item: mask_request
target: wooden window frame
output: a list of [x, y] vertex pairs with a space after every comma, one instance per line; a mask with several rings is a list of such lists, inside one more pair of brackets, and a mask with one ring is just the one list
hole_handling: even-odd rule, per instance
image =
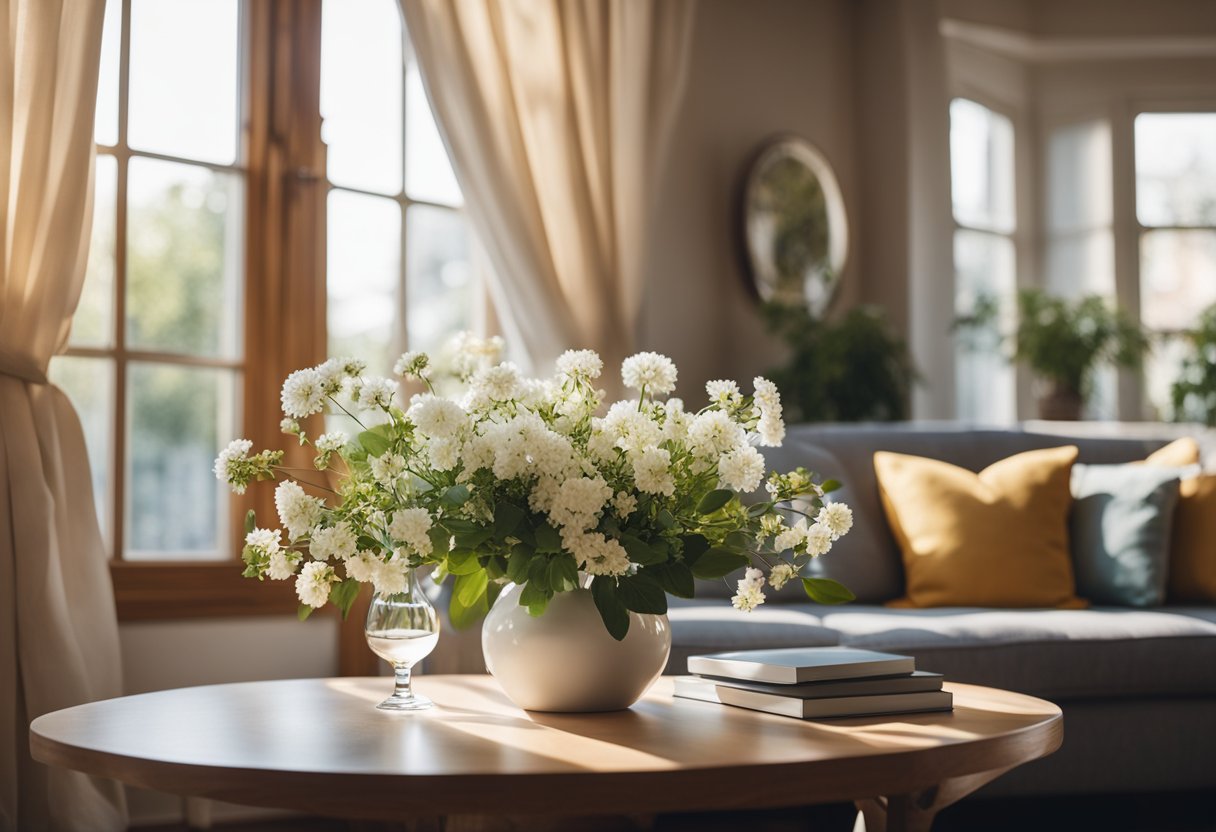
[[[321, 0], [242, 0], [240, 151], [236, 165], [202, 165], [214, 169], [239, 170], [245, 179], [244, 252], [244, 353], [240, 363], [168, 356], [174, 363], [234, 367], [243, 370], [241, 432], [260, 448], [281, 445], [277, 392], [282, 379], [292, 368], [319, 363], [325, 354], [325, 149], [321, 140], [319, 107]], [[114, 528], [111, 570], [119, 621], [293, 614], [298, 603], [290, 582], [255, 582], [241, 577], [239, 565], [244, 512], [251, 507], [261, 516], [275, 516], [272, 491], [254, 488], [246, 497], [231, 499], [231, 558], [212, 561], [121, 560], [125, 495], [112, 489]], [[130, 45], [130, 0], [123, 0], [121, 45], [118, 160], [120, 192], [126, 189], [126, 159], [136, 156], [200, 164], [194, 160], [126, 150], [126, 116]], [[123, 373], [119, 373], [115, 389], [114, 466], [125, 464]], [[114, 321], [123, 322], [122, 271], [125, 267], [125, 246], [117, 245]], [[128, 354], [120, 332], [115, 332], [115, 350], [71, 349], [69, 355], [125, 359]], [[288, 464], [311, 464], [302, 448], [288, 449]], [[117, 240], [125, 240], [126, 211], [117, 216]], [[156, 353], [140, 351], [136, 357], [156, 359]]]

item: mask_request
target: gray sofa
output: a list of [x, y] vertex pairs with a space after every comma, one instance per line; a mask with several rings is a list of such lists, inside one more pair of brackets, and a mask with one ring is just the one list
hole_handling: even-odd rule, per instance
[[799, 586], [771, 594], [768, 602], [751, 614], [736, 612], [722, 600], [732, 592], [726, 582], [704, 583], [696, 600], [672, 605], [673, 650], [668, 673], [684, 673], [688, 655], [717, 650], [842, 644], [914, 655], [920, 668], [942, 672], [950, 680], [996, 686], [1047, 698], [1062, 706], [1065, 716], [1065, 744], [1055, 755], [1020, 768], [989, 785], [987, 794], [1096, 793], [1216, 788], [1216, 607], [1172, 606], [1150, 609], [1101, 607], [1082, 610], [1008, 610], [968, 608], [888, 609], [882, 603], [902, 595], [903, 577], [899, 551], [884, 519], [872, 465], [873, 451], [884, 450], [934, 457], [977, 471], [1002, 458], [1029, 449], [1077, 444], [1082, 462], [1111, 463], [1141, 459], [1165, 441], [1094, 438], [1072, 439], [1012, 431], [949, 429], [938, 426], [894, 426], [795, 426], [783, 447], [766, 454], [770, 466], [784, 470], [801, 465], [840, 479], [845, 485], [837, 496], [854, 509], [855, 529], [812, 568], [851, 587], [859, 600], [844, 607], [823, 607], [809, 603]]

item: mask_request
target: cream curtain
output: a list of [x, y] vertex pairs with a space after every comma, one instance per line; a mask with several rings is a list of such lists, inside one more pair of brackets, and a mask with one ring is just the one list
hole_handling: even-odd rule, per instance
[[6, 36], [0, 47], [0, 313], [0, 621], [0, 826], [7, 830], [124, 830], [127, 815], [121, 786], [38, 764], [29, 757], [28, 722], [44, 712], [120, 694], [119, 648], [114, 603], [103, 544], [94, 509], [88, 462], [80, 423], [67, 397], [45, 377], [50, 357], [65, 345], [84, 277], [92, 208], [93, 126], [104, 0], [0, 0]]
[[608, 364], [607, 381], [616, 376], [613, 365], [632, 351], [643, 286], [648, 227], [656, 197], [656, 183], [683, 94], [693, 23], [693, 0], [402, 0], [408, 28], [436, 117], [448, 147], [474, 229], [485, 247], [499, 279], [491, 288], [506, 327], [541, 372], [566, 347], [598, 348]]

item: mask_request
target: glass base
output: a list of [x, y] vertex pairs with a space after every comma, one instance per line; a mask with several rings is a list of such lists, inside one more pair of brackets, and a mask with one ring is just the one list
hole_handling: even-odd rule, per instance
[[376, 706], [378, 709], [394, 711], [415, 711], [428, 709], [433, 705], [432, 701], [426, 697], [415, 694], [408, 696], [400, 696], [395, 694]]

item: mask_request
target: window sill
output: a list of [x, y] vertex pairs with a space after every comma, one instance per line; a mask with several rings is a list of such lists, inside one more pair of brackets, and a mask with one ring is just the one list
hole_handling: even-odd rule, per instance
[[241, 563], [234, 560], [205, 563], [111, 561], [110, 566], [119, 622], [269, 615], [294, 615], [298, 606], [293, 581], [259, 581], [241, 577]]

